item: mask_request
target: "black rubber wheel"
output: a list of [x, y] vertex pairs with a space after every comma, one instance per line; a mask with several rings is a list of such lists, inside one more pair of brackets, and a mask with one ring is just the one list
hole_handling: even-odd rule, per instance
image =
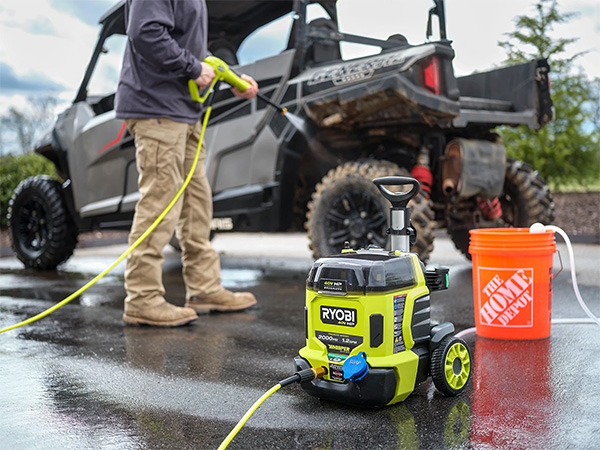
[[28, 268], [43, 270], [55, 269], [58, 265], [66, 261], [72, 254], [77, 244], [78, 231], [67, 208], [61, 184], [47, 176], [37, 176], [24, 179], [14, 191], [9, 203], [8, 214], [8, 228], [11, 241], [11, 246], [18, 259]]
[[[554, 223], [555, 213], [555, 205], [550, 190], [538, 173], [528, 165], [518, 160], [508, 159], [507, 164], [503, 192], [499, 198], [502, 209], [502, 216], [498, 219], [477, 225], [482, 228], [509, 227], [528, 227], [534, 223], [539, 222], [546, 225]], [[470, 259], [472, 258], [468, 251], [470, 235], [468, 229], [459, 228], [453, 230], [449, 230], [449, 234], [457, 249]]]
[[431, 373], [434, 384], [439, 391], [449, 396], [454, 396], [459, 394], [465, 390], [471, 375], [472, 365], [471, 363], [472, 359], [471, 354], [467, 345], [462, 339], [454, 336], [448, 336], [441, 341], [440, 346], [433, 351], [431, 359]]
[[[407, 171], [388, 161], [371, 160], [364, 162], [349, 162], [330, 170], [317, 186], [308, 205], [307, 220], [305, 224], [308, 234], [311, 249], [315, 258], [340, 253], [346, 241], [355, 249], [366, 248], [371, 244], [384, 248], [388, 245], [388, 237], [386, 231], [389, 226], [389, 213], [391, 205], [378, 190], [371, 180], [378, 177], [391, 176], [410, 176]], [[422, 191], [409, 202], [412, 226], [417, 230], [417, 240], [411, 251], [418, 253], [422, 261], [427, 261], [433, 248], [434, 230], [434, 215], [429, 200]]]

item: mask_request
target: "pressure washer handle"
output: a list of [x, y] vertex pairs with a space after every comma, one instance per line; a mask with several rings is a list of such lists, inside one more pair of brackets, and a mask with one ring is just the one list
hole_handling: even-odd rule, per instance
[[242, 92], [244, 92], [250, 87], [250, 83], [244, 80], [231, 69], [228, 66], [225, 62], [218, 58], [214, 56], [209, 56], [205, 58], [204, 62], [210, 65], [215, 71], [215, 77], [223, 81]]
[[244, 80], [231, 69], [229, 67], [224, 61], [214, 56], [209, 56], [205, 58], [204, 62], [212, 67], [215, 72], [215, 77], [209, 87], [206, 91], [205, 95], [201, 97], [199, 92], [199, 88], [194, 80], [188, 80], [188, 86], [192, 99], [203, 104], [219, 81], [223, 81], [242, 92], [244, 92], [250, 87], [250, 83]]
[[[390, 176], [388, 177], [382, 177], [374, 179], [373, 182], [377, 187], [385, 198], [391, 203], [394, 209], [402, 208], [406, 208], [409, 201], [419, 193], [420, 189], [420, 183], [416, 179], [408, 177], [398, 176]], [[390, 186], [397, 186], [412, 185], [411, 191], [403, 192], [392, 192], [385, 187], [385, 185]]]

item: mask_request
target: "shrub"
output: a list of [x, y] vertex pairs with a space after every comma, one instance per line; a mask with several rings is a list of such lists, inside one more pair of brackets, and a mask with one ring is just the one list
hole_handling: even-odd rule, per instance
[[48, 175], [56, 177], [54, 165], [47, 159], [35, 153], [27, 153], [29, 154], [15, 156], [11, 155], [0, 157], [0, 226], [6, 226], [7, 220], [8, 204], [14, 190], [21, 181], [28, 177], [38, 175]]

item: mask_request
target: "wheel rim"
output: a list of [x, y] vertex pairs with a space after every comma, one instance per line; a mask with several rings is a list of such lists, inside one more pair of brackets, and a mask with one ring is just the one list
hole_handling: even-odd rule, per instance
[[470, 372], [470, 358], [467, 348], [461, 343], [455, 343], [449, 348], [444, 361], [444, 370], [446, 381], [451, 388], [455, 390], [459, 390], [466, 385]]
[[23, 252], [27, 253], [31, 257], [38, 255], [45, 246], [48, 240], [49, 228], [47, 220], [47, 212], [43, 202], [33, 196], [25, 202], [19, 210], [18, 220], [16, 230], [18, 238], [17, 240]]
[[509, 191], [508, 187], [507, 190], [500, 198], [501, 205], [502, 211], [502, 220], [507, 224], [513, 226], [519, 226], [521, 221], [519, 219], [519, 208], [517, 204], [511, 189]]
[[345, 242], [349, 242], [352, 248], [367, 248], [371, 243], [385, 248], [387, 237], [385, 233], [387, 226], [387, 218], [378, 200], [369, 193], [361, 190], [350, 190], [345, 192], [334, 201], [326, 215], [326, 225], [329, 238], [327, 243], [335, 250], [341, 250]]

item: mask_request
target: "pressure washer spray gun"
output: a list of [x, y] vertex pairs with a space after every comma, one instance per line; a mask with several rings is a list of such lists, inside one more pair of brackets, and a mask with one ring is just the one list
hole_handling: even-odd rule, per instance
[[209, 56], [203, 61], [214, 69], [215, 75], [210, 86], [205, 91], [204, 95], [200, 96], [199, 88], [193, 79], [188, 81], [190, 93], [193, 99], [203, 104], [213, 91], [218, 83], [222, 81], [237, 89], [242, 92], [244, 92], [250, 87], [250, 83], [244, 80], [231, 69], [225, 62], [218, 58], [213, 56]]
[[[204, 103], [212, 92], [216, 89], [218, 83], [222, 81], [243, 92], [251, 85], [237, 74], [222, 60], [214, 56], [209, 56], [203, 61], [215, 69], [215, 77], [210, 85], [201, 97], [198, 85], [192, 80], [187, 81], [192, 99], [201, 103]], [[287, 108], [273, 101], [268, 97], [258, 92], [257, 97], [280, 112], [296, 130], [300, 132], [309, 140], [314, 135], [315, 131], [305, 120], [289, 112]]]
[[[408, 252], [411, 242], [416, 236], [415, 231], [410, 225], [410, 211], [407, 204], [420, 190], [420, 183], [412, 178], [398, 176], [378, 178], [373, 181], [384, 197], [391, 203], [390, 222], [391, 251], [373, 247], [357, 250], [346, 248], [341, 254], [321, 258], [314, 262], [307, 280], [305, 315], [305, 330], [306, 344], [295, 359], [296, 370], [302, 370], [312, 367], [324, 367], [328, 371], [322, 378], [302, 383], [302, 388], [309, 394], [323, 399], [361, 406], [378, 407], [402, 401], [411, 394], [417, 385], [431, 375], [436, 387], [446, 395], [457, 395], [466, 388], [471, 372], [471, 356], [466, 343], [454, 335], [454, 326], [450, 321], [433, 326], [430, 319], [430, 292], [448, 288], [448, 268], [426, 270], [416, 254]], [[411, 186], [407, 192], [392, 192], [384, 186]]]
[[[192, 79], [188, 81], [190, 93], [193, 99], [201, 103], [204, 103], [217, 84], [222, 81], [244, 93], [250, 87], [250, 83], [244, 80], [237, 74], [222, 60], [214, 56], [209, 56], [204, 59], [204, 62], [211, 66], [215, 72], [215, 77], [203, 96], [200, 96], [199, 87]], [[259, 92], [257, 95], [263, 101], [277, 109], [282, 115], [286, 115], [288, 112], [287, 108], [277, 104]]]

